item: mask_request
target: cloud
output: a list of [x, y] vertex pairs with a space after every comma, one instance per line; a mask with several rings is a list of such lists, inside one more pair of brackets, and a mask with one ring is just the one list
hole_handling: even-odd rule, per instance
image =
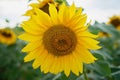
[[120, 1], [120, 0], [71, 0], [67, 0], [71, 5], [73, 1], [75, 2], [75, 3], [78, 7], [82, 6], [84, 8], [84, 12], [87, 13], [88, 17], [89, 20], [90, 18], [93, 22], [93, 24], [95, 20], [96, 20], [100, 22], [107, 22], [109, 18], [110, 17], [116, 14], [119, 14], [120, 16], [120, 3], [119, 5]]
[[120, 9], [120, 0], [92, 0], [91, 7], [94, 8], [105, 10], [109, 10], [113, 9], [116, 10]]

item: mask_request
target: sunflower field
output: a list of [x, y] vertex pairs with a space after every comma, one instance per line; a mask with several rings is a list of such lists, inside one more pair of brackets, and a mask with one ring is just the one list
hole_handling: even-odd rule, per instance
[[[105, 22], [101, 23], [97, 21], [96, 20], [94, 24], [91, 24], [91, 21], [87, 22], [87, 13], [83, 13], [85, 8], [77, 7], [73, 2], [70, 6], [66, 0], [37, 0], [37, 2], [36, 3], [30, 3], [29, 5], [30, 9], [28, 9], [24, 14], [20, 14], [28, 18], [27, 20], [23, 20], [23, 21], [12, 28], [9, 25], [4, 28], [0, 28], [0, 80], [120, 80], [120, 15], [112, 15], [108, 22]], [[6, 24], [10, 23], [10, 21], [6, 19]], [[31, 2], [32, 0], [27, 1]]]

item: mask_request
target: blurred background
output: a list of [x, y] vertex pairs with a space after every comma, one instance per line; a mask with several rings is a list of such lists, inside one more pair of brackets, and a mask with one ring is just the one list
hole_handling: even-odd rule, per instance
[[[26, 44], [27, 43], [18, 39], [16, 37], [24, 32], [20, 25], [19, 25], [22, 21], [28, 19], [22, 15], [29, 9], [28, 3], [36, 2], [36, 0], [0, 0], [0, 80], [84, 80], [84, 76], [82, 73], [80, 76], [76, 76], [72, 72], [69, 77], [66, 77], [63, 72], [57, 75], [56, 75], [48, 73], [46, 74], [42, 73], [39, 69], [34, 70], [32, 67], [32, 62], [28, 63], [24, 63], [23, 59], [26, 54], [21, 52], [21, 50]], [[92, 21], [90, 27], [89, 26], [89, 31], [95, 34], [98, 34], [99, 36], [98, 40], [100, 41], [100, 45], [102, 46], [102, 49], [95, 51], [91, 51], [98, 59], [95, 64], [86, 65], [86, 70], [88, 78], [88, 80], [120, 80], [120, 0], [68, 0], [67, 1], [69, 5], [71, 5], [73, 1], [75, 3], [77, 7], [83, 7], [83, 12], [87, 14], [88, 16], [88, 23], [90, 20]], [[64, 0], [55, 0], [57, 1], [61, 1], [63, 2], [67, 0]], [[2, 36], [3, 33], [6, 36]]]

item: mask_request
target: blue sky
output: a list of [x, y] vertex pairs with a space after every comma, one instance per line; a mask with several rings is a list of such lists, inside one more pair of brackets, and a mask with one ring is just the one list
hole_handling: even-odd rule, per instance
[[[107, 22], [110, 16], [114, 15], [117, 14], [115, 15], [120, 15], [120, 0], [67, 0], [70, 3], [68, 4], [72, 4], [73, 1], [75, 1], [73, 2], [77, 5], [76, 6], [85, 8], [84, 9], [84, 13], [87, 13], [88, 17], [88, 21], [91, 20], [92, 20], [92, 22], [93, 24], [96, 19], [99, 22]], [[11, 27], [15, 25], [17, 24], [15, 23], [20, 23], [21, 21], [25, 19], [26, 18], [22, 16], [28, 8], [28, 3], [27, 1], [29, 0], [0, 0], [0, 28], [3, 27], [10, 25]], [[9, 19], [11, 21], [10, 24], [5, 24], [4, 18], [5, 19]]]

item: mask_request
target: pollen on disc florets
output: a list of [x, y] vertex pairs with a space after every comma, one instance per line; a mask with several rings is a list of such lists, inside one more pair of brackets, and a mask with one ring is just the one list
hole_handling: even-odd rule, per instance
[[57, 25], [55, 26], [50, 27], [47, 31], [46, 30], [43, 36], [43, 43], [45, 47], [45, 48], [48, 52], [58, 56], [64, 55], [72, 53], [72, 50], [73, 52], [76, 46], [77, 41], [75, 33], [69, 28], [62, 25]]

